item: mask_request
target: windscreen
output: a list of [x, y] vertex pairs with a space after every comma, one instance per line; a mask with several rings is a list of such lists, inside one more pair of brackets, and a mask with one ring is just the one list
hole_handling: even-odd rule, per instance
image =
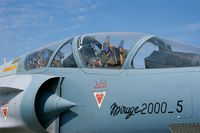
[[24, 65], [25, 70], [29, 71], [30, 70], [39, 68], [46, 67], [47, 64], [51, 56], [56, 49], [57, 49], [61, 42], [56, 42], [56, 43], [49, 45], [38, 50], [34, 52], [32, 52], [26, 56], [25, 60]]

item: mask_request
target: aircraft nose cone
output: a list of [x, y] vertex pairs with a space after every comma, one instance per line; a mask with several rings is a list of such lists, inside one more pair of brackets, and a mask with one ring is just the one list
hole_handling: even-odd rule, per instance
[[43, 107], [43, 111], [42, 109], [39, 113], [36, 114], [39, 114], [39, 118], [38, 118], [41, 124], [44, 128], [47, 128], [60, 114], [66, 111], [75, 106], [76, 106], [76, 104], [69, 101], [60, 97], [55, 94], [54, 94], [50, 96], [44, 101]]

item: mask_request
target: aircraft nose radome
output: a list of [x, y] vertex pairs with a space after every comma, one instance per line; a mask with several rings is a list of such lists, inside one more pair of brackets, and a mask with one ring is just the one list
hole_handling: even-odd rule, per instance
[[58, 96], [54, 94], [50, 96], [46, 101], [44, 105], [44, 107], [42, 113], [42, 119], [41, 117], [40, 121], [43, 126], [43, 127], [47, 128], [60, 114], [66, 111], [75, 106], [76, 106], [76, 104], [69, 101]]

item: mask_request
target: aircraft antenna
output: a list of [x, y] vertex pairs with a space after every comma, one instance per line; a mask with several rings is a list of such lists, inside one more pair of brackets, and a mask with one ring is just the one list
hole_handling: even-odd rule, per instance
[[5, 64], [7, 63], [7, 59], [5, 57], [3, 60], [4, 65]]

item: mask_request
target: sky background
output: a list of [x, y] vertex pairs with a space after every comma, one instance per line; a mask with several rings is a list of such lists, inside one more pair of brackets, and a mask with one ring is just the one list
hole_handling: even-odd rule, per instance
[[41, 47], [49, 43], [69, 37], [81, 34], [95, 32], [116, 32], [114, 31], [141, 32], [148, 33], [194, 45], [200, 46], [200, 0], [0, 0], [0, 64], [3, 64], [3, 58], [7, 58], [8, 61], [15, 57], [22, 55], [28, 52]]

